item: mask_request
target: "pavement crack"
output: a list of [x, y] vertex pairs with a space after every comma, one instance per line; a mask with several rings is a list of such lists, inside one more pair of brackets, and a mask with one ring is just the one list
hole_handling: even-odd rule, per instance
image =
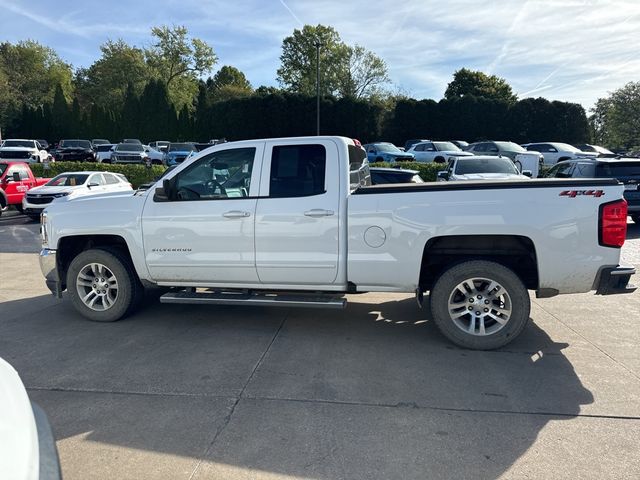
[[267, 346], [256, 363], [237, 397], [234, 398], [234, 402], [229, 409], [228, 413], [223, 420], [221, 427], [217, 430], [208, 446], [194, 468], [188, 480], [192, 480], [193, 478], [199, 470], [203, 462], [208, 456], [220, 435], [224, 432], [230, 422], [241, 399], [244, 398], [244, 393], [246, 389], [274, 343], [289, 316], [288, 310]]

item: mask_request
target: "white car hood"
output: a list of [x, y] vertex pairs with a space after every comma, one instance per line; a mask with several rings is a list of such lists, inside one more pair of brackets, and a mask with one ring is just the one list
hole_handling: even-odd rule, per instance
[[15, 369], [4, 360], [0, 359], [0, 471], [3, 478], [25, 480], [29, 479], [37, 480], [39, 476], [39, 447], [37, 429], [30, 400], [19, 376]]
[[489, 173], [475, 173], [473, 174], [454, 174], [452, 180], [514, 180], [529, 180], [529, 178], [523, 175], [517, 174]]
[[23, 151], [38, 152], [37, 148], [31, 147], [0, 147], [0, 151], [9, 152], [16, 151], [14, 152]]
[[29, 190], [29, 194], [44, 194], [49, 195], [70, 192], [72, 193], [82, 191], [91, 192], [85, 185], [69, 186], [48, 186], [44, 186], [36, 187]]

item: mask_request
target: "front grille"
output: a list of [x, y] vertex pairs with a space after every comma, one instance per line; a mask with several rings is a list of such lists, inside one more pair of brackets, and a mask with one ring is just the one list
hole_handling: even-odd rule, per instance
[[120, 163], [141, 163], [142, 161], [142, 157], [138, 155], [136, 155], [118, 154], [114, 156], [114, 161]]
[[0, 158], [5, 159], [27, 159], [31, 157], [32, 155], [30, 151], [0, 151]]
[[43, 195], [35, 194], [27, 194], [26, 196], [27, 202], [31, 203], [32, 204], [46, 204], [51, 203], [54, 198], [54, 196], [53, 195], [49, 195], [41, 194]]

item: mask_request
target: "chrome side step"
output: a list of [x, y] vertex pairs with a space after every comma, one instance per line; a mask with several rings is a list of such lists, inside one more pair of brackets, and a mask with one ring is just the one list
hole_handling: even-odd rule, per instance
[[345, 309], [347, 300], [340, 296], [333, 295], [296, 293], [248, 292], [214, 292], [178, 291], [164, 294], [160, 298], [160, 303], [187, 304], [208, 304], [231, 305], [274, 306], [316, 308]]

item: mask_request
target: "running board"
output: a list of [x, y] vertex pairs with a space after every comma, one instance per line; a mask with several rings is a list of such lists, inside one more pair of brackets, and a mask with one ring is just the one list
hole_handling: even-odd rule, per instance
[[236, 305], [271, 306], [318, 308], [344, 309], [347, 303], [346, 299], [335, 295], [278, 293], [234, 292], [205, 292], [179, 291], [166, 293], [160, 297], [160, 303], [185, 304], [203, 304]]

